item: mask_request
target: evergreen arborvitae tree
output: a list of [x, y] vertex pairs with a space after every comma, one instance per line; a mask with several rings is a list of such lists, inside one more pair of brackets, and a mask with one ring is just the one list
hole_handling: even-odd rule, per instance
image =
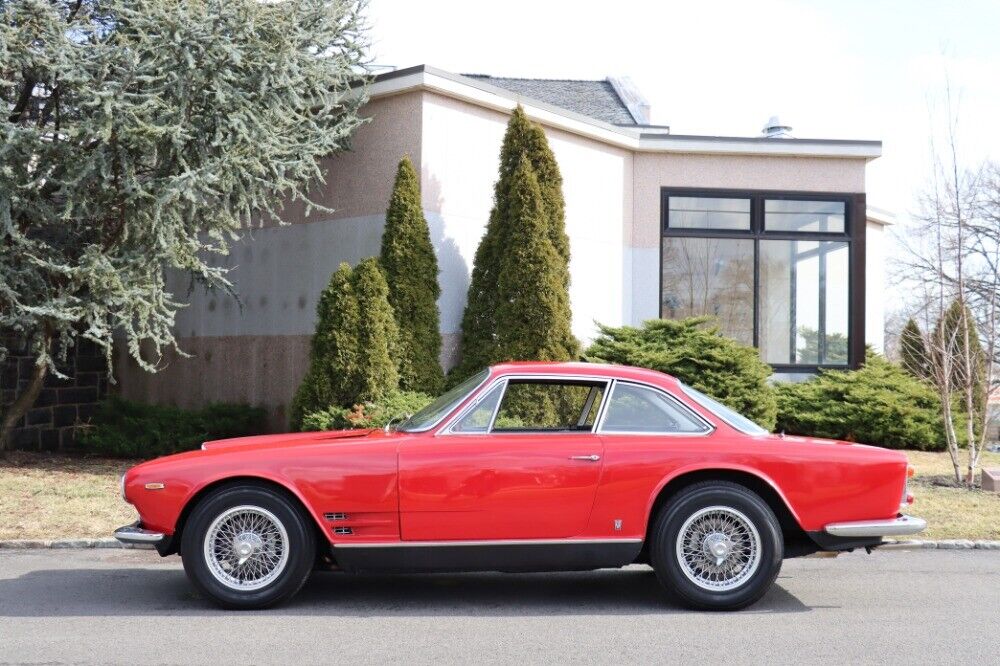
[[907, 322], [901, 332], [899, 342], [899, 356], [901, 366], [914, 377], [921, 378], [928, 378], [930, 371], [930, 361], [923, 336], [917, 323], [911, 318]]
[[348, 263], [342, 263], [339, 268], [331, 277], [327, 287], [323, 290], [317, 308], [317, 321], [316, 330], [311, 342], [310, 366], [292, 401], [290, 411], [290, 427], [297, 430], [301, 425], [303, 417], [308, 413], [327, 408], [331, 405], [343, 405], [352, 401], [357, 392], [357, 383], [359, 356], [357, 333], [359, 322], [359, 303], [354, 291], [352, 270]]
[[399, 162], [394, 188], [386, 216], [386, 224], [382, 239], [380, 261], [388, 286], [388, 301], [392, 307], [399, 332], [398, 368], [400, 388], [407, 391], [417, 391], [433, 395], [440, 393], [444, 380], [439, 360], [441, 345], [437, 300], [440, 294], [437, 261], [422, 208], [418, 176], [408, 156]]
[[357, 333], [357, 367], [356, 392], [351, 401], [356, 403], [379, 400], [390, 391], [399, 388], [399, 377], [396, 361], [398, 346], [398, 331], [391, 306], [388, 301], [389, 289], [376, 257], [372, 257], [363, 261], [355, 268], [353, 286], [359, 309]]
[[562, 191], [562, 179], [555, 159], [542, 129], [529, 121], [522, 108], [518, 105], [509, 121], [501, 149], [498, 181], [495, 186], [494, 201], [486, 231], [476, 252], [467, 301], [462, 323], [461, 360], [449, 376], [450, 383], [454, 384], [482, 368], [505, 359], [499, 348], [498, 336], [503, 327], [498, 315], [501, 305], [498, 290], [501, 269], [500, 265], [511, 246], [510, 197], [515, 171], [522, 157], [527, 158], [536, 179], [544, 225], [539, 233], [548, 236], [558, 258], [554, 270], [559, 273], [558, 288], [568, 294], [569, 278], [569, 242], [565, 230], [565, 207]]
[[498, 302], [496, 316], [498, 324], [495, 361], [516, 360], [567, 360], [577, 357], [579, 350], [578, 343], [571, 333], [571, 314], [568, 294], [564, 286], [565, 264], [548, 231], [548, 223], [538, 181], [527, 155], [522, 155], [513, 173], [507, 203], [507, 247], [500, 257], [496, 294]]

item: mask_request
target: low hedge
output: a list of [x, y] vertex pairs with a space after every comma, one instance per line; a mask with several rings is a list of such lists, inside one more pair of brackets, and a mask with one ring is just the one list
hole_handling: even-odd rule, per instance
[[391, 420], [396, 420], [405, 415], [410, 415], [418, 411], [431, 402], [434, 398], [424, 393], [393, 390], [380, 400], [358, 404], [351, 408], [332, 406], [326, 409], [312, 412], [305, 415], [302, 421], [302, 430], [308, 431], [382, 428]]
[[815, 378], [799, 383], [780, 383], [775, 386], [778, 408], [776, 429], [789, 434], [830, 438], [870, 444], [889, 448], [933, 451], [944, 450], [946, 446], [939, 399], [932, 387], [877, 354], [869, 353], [864, 366], [854, 371], [823, 370]]
[[211, 404], [199, 410], [187, 410], [169, 406], [152, 405], [125, 400], [118, 397], [110, 397], [100, 405], [89, 426], [83, 428], [79, 440], [88, 452], [118, 457], [150, 458], [199, 448], [203, 441], [259, 434], [266, 430], [264, 409], [236, 404]]

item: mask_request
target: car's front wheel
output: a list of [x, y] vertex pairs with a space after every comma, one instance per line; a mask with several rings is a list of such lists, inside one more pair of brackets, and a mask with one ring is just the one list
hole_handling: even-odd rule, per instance
[[295, 504], [282, 493], [262, 486], [248, 485], [233, 485], [221, 488], [202, 499], [192, 511], [182, 534], [181, 552], [185, 571], [193, 584], [200, 592], [224, 607], [236, 609], [254, 609], [267, 607], [288, 600], [302, 587], [312, 569], [316, 551], [314, 530]]
[[747, 488], [730, 482], [715, 481], [695, 484], [683, 490], [659, 512], [651, 532], [650, 559], [660, 583], [686, 606], [708, 610], [735, 610], [756, 602], [767, 592], [779, 573], [783, 556], [783, 540], [780, 524], [768, 504]]

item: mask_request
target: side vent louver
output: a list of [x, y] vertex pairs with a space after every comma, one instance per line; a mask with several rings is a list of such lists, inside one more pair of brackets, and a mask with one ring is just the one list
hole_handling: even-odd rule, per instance
[[336, 527], [332, 529], [335, 534], [346, 535], [353, 535], [353, 530], [349, 527]]
[[340, 512], [336, 512], [334, 513], [325, 513], [324, 516], [326, 520], [331, 521], [342, 521], [348, 519], [348, 514]]

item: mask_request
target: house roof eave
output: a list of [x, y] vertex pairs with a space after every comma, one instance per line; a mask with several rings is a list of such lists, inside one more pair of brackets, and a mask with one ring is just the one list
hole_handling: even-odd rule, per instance
[[418, 90], [425, 90], [483, 107], [508, 113], [520, 102], [527, 115], [537, 122], [628, 150], [646, 153], [689, 153], [838, 158], [873, 160], [882, 155], [882, 141], [860, 140], [780, 138], [680, 135], [652, 132], [646, 127], [617, 126], [517, 94], [482, 81], [452, 73], [427, 65], [420, 65], [378, 75], [368, 87], [368, 95], [373, 99]]

